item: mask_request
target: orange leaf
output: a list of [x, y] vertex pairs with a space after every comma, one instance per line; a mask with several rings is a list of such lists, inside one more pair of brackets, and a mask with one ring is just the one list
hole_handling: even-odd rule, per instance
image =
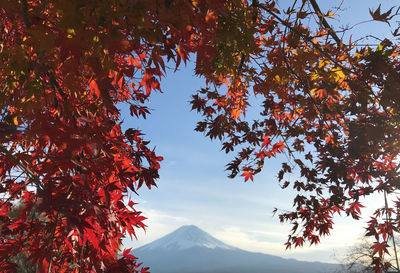
[[253, 181], [253, 173], [249, 171], [244, 171], [242, 175], [243, 177], [244, 175], [245, 181], [246, 183], [249, 179]]
[[95, 80], [93, 80], [89, 83], [89, 87], [92, 92], [94, 92], [95, 95], [99, 98], [101, 93], [97, 83]]

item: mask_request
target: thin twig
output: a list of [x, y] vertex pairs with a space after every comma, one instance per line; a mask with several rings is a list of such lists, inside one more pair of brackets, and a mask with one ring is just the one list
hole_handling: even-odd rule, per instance
[[335, 41], [339, 47], [344, 46], [343, 42], [342, 41], [337, 35], [336, 33], [326, 20], [319, 7], [316, 1], [314, 0], [309, 0], [312, 6], [320, 20], [322, 24], [328, 31], [328, 32]]
[[34, 183], [37, 187], [37, 188], [42, 190], [43, 188], [40, 181], [39, 177], [38, 177], [22, 162], [14, 156], [11, 152], [7, 150], [4, 146], [0, 145], [0, 151], [4, 152], [18, 167], [20, 167], [23, 172], [26, 173], [29, 178], [31, 178]]

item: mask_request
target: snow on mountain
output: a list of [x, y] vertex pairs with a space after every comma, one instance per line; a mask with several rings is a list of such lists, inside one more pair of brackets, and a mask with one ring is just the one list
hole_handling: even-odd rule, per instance
[[215, 238], [206, 232], [193, 225], [187, 225], [183, 226], [171, 233], [140, 248], [136, 249], [136, 251], [146, 251], [154, 249], [182, 250], [191, 248], [196, 247], [204, 247], [214, 249], [214, 248], [229, 249], [237, 249], [234, 247], [230, 246]]
[[259, 253], [248, 252], [235, 247], [230, 246], [218, 240], [195, 226], [184, 226], [161, 238], [139, 248], [133, 250], [133, 255], [139, 258], [139, 262], [143, 263], [143, 265], [150, 268], [150, 272], [155, 273], [241, 273], [245, 272], [260, 273], [318, 273], [339, 272], [339, 265], [315, 262], [305, 262], [292, 259], [285, 259], [277, 256]]

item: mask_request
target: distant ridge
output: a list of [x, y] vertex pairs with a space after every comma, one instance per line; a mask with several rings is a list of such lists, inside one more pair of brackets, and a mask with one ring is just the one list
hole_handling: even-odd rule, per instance
[[133, 250], [133, 255], [139, 258], [139, 262], [142, 262], [144, 266], [150, 266], [150, 273], [326, 273], [339, 272], [340, 265], [336, 264], [313, 262], [305, 262], [292, 259], [285, 259], [277, 256], [259, 253], [248, 252], [229, 245], [213, 237], [208, 233], [193, 225], [183, 226], [161, 238], [143, 246]]

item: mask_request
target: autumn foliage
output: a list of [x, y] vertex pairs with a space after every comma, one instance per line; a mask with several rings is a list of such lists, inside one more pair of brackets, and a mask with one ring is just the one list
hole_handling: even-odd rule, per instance
[[[231, 178], [241, 174], [246, 182], [263, 169], [264, 161], [281, 154], [288, 156], [277, 176], [283, 188], [291, 186], [300, 193], [294, 200], [294, 211], [280, 213], [280, 219], [294, 224], [286, 246], [302, 246], [305, 241], [315, 244], [332, 229], [334, 214], [344, 213], [358, 219], [360, 215], [360, 197], [379, 191], [392, 192], [399, 188], [398, 160], [400, 131], [399, 69], [398, 46], [389, 40], [382, 40], [377, 47], [342, 41], [325, 19], [333, 16], [328, 12], [322, 13], [314, 0], [294, 2], [287, 10], [278, 10], [274, 1], [216, 0], [98, 0], [94, 1], [64, 0], [2, 0], [0, 6], [0, 190], [2, 197], [0, 204], [0, 272], [14, 272], [16, 268], [12, 258], [22, 252], [42, 272], [147, 272], [127, 250], [120, 252], [121, 237], [135, 235], [135, 228], [145, 228], [142, 214], [135, 210], [130, 194], [144, 185], [149, 188], [155, 185], [162, 157], [156, 154], [138, 129], [123, 130], [118, 104], [128, 104], [133, 118], [145, 118], [149, 111], [146, 104], [151, 93], [160, 91], [160, 81], [171, 63], [177, 68], [191, 58], [195, 63], [195, 72], [206, 79], [207, 85], [192, 97], [192, 108], [204, 116], [204, 120], [198, 123], [196, 130], [221, 140], [223, 150], [238, 154], [227, 166]], [[386, 252], [387, 240], [400, 226], [399, 220], [382, 222], [383, 216], [397, 217], [400, 207], [398, 201], [395, 207], [381, 209], [369, 222], [368, 235], [376, 237], [374, 262], [377, 273], [385, 266], [380, 258]], [[263, 107], [257, 120], [246, 121], [246, 111], [253, 93]], [[395, 10], [381, 11], [371, 10], [372, 19], [387, 22], [393, 18]], [[16, 217], [10, 214], [16, 203], [24, 205]], [[291, 171], [299, 176], [295, 182], [285, 178]], [[317, 22], [310, 23], [310, 18], [318, 18]]]

